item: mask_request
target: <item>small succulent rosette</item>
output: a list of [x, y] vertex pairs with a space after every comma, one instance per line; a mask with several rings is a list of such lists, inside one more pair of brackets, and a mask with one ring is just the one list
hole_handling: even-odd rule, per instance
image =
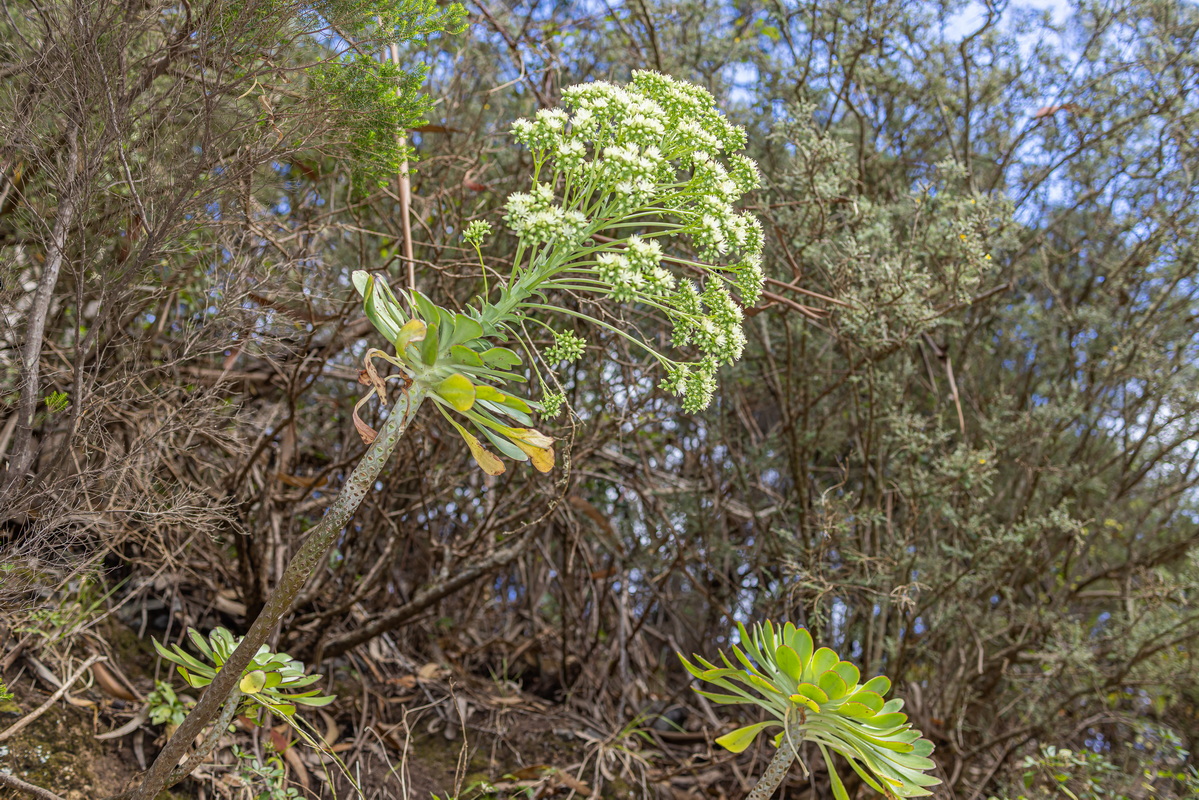
[[[315, 683], [323, 677], [318, 674], [306, 675], [304, 664], [285, 653], [274, 653], [264, 644], [243, 672], [238, 688], [252, 706], [266, 709], [290, 717], [295, 714], [297, 705], [318, 707], [327, 705], [335, 700], [335, 696], [321, 695], [319, 690], [297, 691]], [[154, 646], [160, 656], [176, 665], [181, 676], [193, 689], [209, 685], [240, 642], [242, 637], [235, 637], [226, 629], [219, 627], [212, 630], [207, 639], [193, 628], [188, 629], [188, 636], [205, 661], [200, 660], [190, 655], [179, 645], [164, 646], [155, 639]]]
[[731, 647], [738, 667], [721, 651], [723, 668], [694, 655], [695, 663], [679, 655], [686, 669], [695, 677], [722, 689], [723, 693], [694, 690], [717, 704], [752, 704], [764, 708], [775, 718], [744, 727], [717, 738], [717, 743], [734, 752], [742, 752], [766, 728], [784, 728], [773, 740], [781, 747], [785, 736], [793, 749], [802, 741], [814, 742], [825, 759], [835, 797], [842, 800], [849, 798], [828, 751], [841, 755], [868, 786], [888, 797], [912, 797], [932, 795], [928, 788], [941, 782], [925, 772], [936, 767], [929, 757], [934, 748], [900, 711], [903, 699], [883, 700], [891, 685], [889, 679], [881, 675], [861, 683], [858, 668], [827, 647], [816, 649], [809, 631], [789, 623], [776, 628], [769, 621], [755, 626], [752, 634], [739, 622], [740, 645]]
[[[351, 279], [363, 298], [365, 314], [377, 330], [395, 347], [392, 354], [376, 349], [367, 351], [362, 379], [373, 388], [355, 407], [354, 422], [363, 440], [370, 444], [377, 434], [357, 415], [358, 408], [376, 393], [386, 403], [386, 382], [392, 380], [420, 381], [429, 391], [429, 397], [465, 441], [478, 465], [491, 475], [506, 471], [503, 462], [483, 444], [487, 442], [509, 459], [531, 463], [538, 471], [547, 472], [554, 466], [553, 439], [533, 428], [533, 414], [542, 407], [498, 386], [526, 382], [525, 376], [513, 370], [524, 362], [514, 350], [495, 344], [506, 335], [492, 324], [486, 332], [478, 310], [468, 314], [449, 312], [414, 290], [408, 297], [412, 315], [406, 313], [386, 283], [363, 271], [355, 271]], [[402, 372], [383, 380], [372, 364], [377, 357], [399, 368]], [[478, 437], [455, 419], [455, 415], [462, 417]]]

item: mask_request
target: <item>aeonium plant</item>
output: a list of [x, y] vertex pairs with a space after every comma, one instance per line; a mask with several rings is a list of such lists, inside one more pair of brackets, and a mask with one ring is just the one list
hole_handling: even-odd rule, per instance
[[[322, 676], [318, 674], [306, 675], [304, 664], [285, 653], [273, 653], [267, 645], [262, 645], [246, 667], [238, 684], [238, 692], [248, 707], [273, 711], [288, 717], [294, 716], [297, 705], [316, 707], [327, 705], [335, 700], [335, 696], [321, 695], [319, 690], [297, 691], [318, 682]], [[153, 644], [160, 656], [174, 664], [184, 681], [194, 689], [208, 686], [240, 642], [240, 637], [235, 638], [226, 628], [217, 627], [211, 631], [207, 639], [192, 627], [186, 633], [203, 660], [195, 658], [179, 645], [164, 646], [154, 639]]]
[[[241, 668], [236, 684], [215, 698], [220, 712], [199, 745], [181, 765], [178, 760], [162, 762], [168, 766], [161, 782], [166, 788], [175, 784], [192, 772], [215, 748], [238, 712], [269, 710], [287, 717], [294, 727], [304, 723], [296, 717], [297, 705], [317, 707], [331, 703], [336, 697], [320, 694], [319, 690], [299, 691], [322, 679], [320, 674], [306, 675], [304, 665], [285, 653], [274, 653], [264, 644], [259, 646], [247, 664]], [[218, 626], [206, 638], [192, 627], [186, 633], [199, 654], [197, 658], [178, 645], [164, 646], [156, 640], [152, 640], [158, 655], [175, 665], [183, 680], [193, 688], [209, 687], [236, 652], [242, 639]], [[168, 742], [173, 741], [185, 724], [194, 719], [195, 711], [182, 718], [182, 707], [168, 684], [161, 682], [151, 700], [151, 718], [158, 722], [169, 722], [179, 726]], [[211, 717], [203, 720], [188, 742], [192, 741]], [[116, 797], [136, 796], [136, 789]], [[311, 741], [297, 726], [296, 731], [306, 740]]]
[[[565, 400], [545, 379], [543, 371], [580, 358], [587, 344], [579, 335], [552, 327], [553, 317], [574, 316], [623, 338], [655, 359], [664, 371], [663, 388], [681, 397], [684, 410], [699, 411], [711, 403], [719, 366], [739, 359], [745, 343], [741, 304], [754, 305], [762, 289], [762, 227], [756, 218], [733, 207], [739, 198], [758, 184], [758, 171], [753, 161], [735, 152], [745, 145], [745, 132], [718, 113], [712, 96], [701, 88], [653, 72], [637, 71], [626, 88], [600, 81], [563, 90], [563, 108], [542, 110], [531, 120], [518, 120], [511, 130], [533, 156], [532, 187], [508, 197], [505, 220], [519, 240], [511, 273], [460, 313], [446, 311], [418, 292], [401, 292], [403, 302], [383, 283], [362, 270], [353, 276], [369, 319], [394, 349], [368, 351], [364, 376], [373, 393], [385, 398], [386, 384], [372, 364], [377, 357], [396, 365], [408, 393], [430, 398], [463, 437], [481, 468], [494, 474], [504, 471], [503, 461], [488, 449], [548, 472], [553, 463], [552, 440], [532, 427], [534, 412], [555, 416]], [[672, 351], [663, 352], [639, 336], [602, 318], [620, 304], [634, 304], [665, 319], [672, 326]], [[520, 352], [525, 353], [541, 390], [540, 401], [520, 397], [507, 387], [525, 380]], [[567, 292], [604, 309], [601, 316], [553, 301]], [[491, 226], [478, 220], [465, 231], [466, 240], [479, 249]], [[554, 344], [540, 353], [532, 345], [529, 328], [547, 329]], [[367, 442], [376, 434], [355, 415], [355, 424]]]
[[934, 745], [913, 728], [901, 711], [903, 699], [884, 700], [891, 683], [884, 675], [861, 682], [860, 670], [825, 646], [815, 650], [811, 634], [789, 622], [777, 628], [768, 621], [754, 627], [752, 634], [739, 622], [740, 644], [732, 647], [736, 665], [721, 651], [721, 667], [695, 654], [695, 664], [679, 654], [681, 662], [693, 676], [720, 688], [723, 692], [694, 691], [718, 704], [752, 704], [767, 710], [772, 719], [746, 726], [719, 737], [717, 743], [734, 752], [743, 752], [764, 729], [781, 728], [772, 741], [778, 750], [747, 800], [765, 800], [775, 792], [798, 755], [798, 744], [812, 741], [824, 759], [835, 799], [845, 800], [849, 798], [829, 751], [840, 755], [869, 787], [889, 798], [927, 796], [940, 779], [924, 773], [936, 766], [929, 758]]
[[[546, 377], [555, 367], [581, 357], [587, 341], [553, 326], [556, 318], [577, 317], [624, 339], [650, 356], [663, 370], [662, 387], [681, 397], [684, 411], [700, 411], [712, 402], [718, 368], [739, 358], [744, 346], [741, 304], [754, 305], [761, 291], [763, 234], [759, 221], [733, 205], [759, 181], [755, 163], [735, 152], [745, 146], [746, 133], [719, 114], [712, 96], [701, 88], [653, 72], [636, 72], [627, 87], [597, 81], [563, 90], [563, 108], [543, 110], [513, 125], [513, 135], [533, 156], [531, 187], [508, 198], [504, 221], [518, 240], [512, 270], [460, 312], [446, 310], [412, 288], [398, 296], [368, 272], [354, 272], [353, 284], [363, 297], [365, 312], [389, 347], [367, 351], [362, 379], [372, 390], [355, 408], [354, 424], [369, 446], [320, 522], [312, 527], [254, 622], [130, 796], [135, 800], [150, 800], [181, 773], [175, 767], [207, 725], [228, 712], [250, 665], [366, 495], [427, 398], [461, 434], [481, 468], [495, 475], [505, 469], [501, 455], [549, 472], [554, 463], [553, 440], [535, 427], [535, 414], [555, 415], [565, 401]], [[608, 319], [628, 304], [661, 317], [673, 330], [668, 352]], [[390, 381], [402, 384], [383, 426], [376, 432], [357, 416], [357, 408], [376, 394], [385, 399]], [[480, 250], [490, 226], [478, 220], [466, 230], [467, 241]], [[539, 389], [539, 399], [523, 397], [508, 387], [531, 379]], [[538, 352], [529, 329], [549, 330], [554, 345]], [[385, 377], [375, 367], [376, 358], [392, 363], [399, 372]]]

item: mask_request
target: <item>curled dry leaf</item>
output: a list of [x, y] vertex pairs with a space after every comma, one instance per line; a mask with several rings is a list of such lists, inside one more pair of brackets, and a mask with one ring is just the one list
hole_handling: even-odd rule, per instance
[[359, 409], [365, 403], [376, 393], [373, 389], [371, 392], [359, 400], [355, 405], [352, 416], [354, 426], [364, 443], [368, 445], [374, 442], [378, 435], [376, 431], [359, 416]]

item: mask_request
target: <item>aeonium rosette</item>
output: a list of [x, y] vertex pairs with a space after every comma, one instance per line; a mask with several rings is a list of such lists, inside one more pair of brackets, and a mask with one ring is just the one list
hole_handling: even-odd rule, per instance
[[[401, 368], [406, 380], [419, 381], [466, 441], [479, 465], [496, 474], [504, 465], [483, 443], [488, 443], [504, 455], [548, 470], [553, 461], [552, 440], [531, 427], [534, 412], [555, 415], [565, 399], [545, 381], [538, 361], [549, 370], [580, 358], [587, 342], [577, 334], [552, 328], [546, 319], [558, 315], [572, 316], [605, 329], [647, 352], [666, 371], [662, 387], [681, 397], [684, 411], [699, 411], [711, 404], [719, 366], [737, 361], [745, 347], [742, 306], [756, 303], [762, 288], [763, 228], [752, 214], [736, 210], [735, 203], [759, 182], [754, 161], [735, 152], [745, 146], [746, 134], [717, 111], [712, 95], [700, 87], [653, 72], [636, 71], [627, 87], [598, 81], [564, 89], [562, 106], [513, 123], [512, 134], [533, 156], [532, 187], [509, 196], [504, 219], [518, 241], [512, 272], [460, 314], [439, 308], [417, 292], [404, 293], [404, 307], [385, 286], [363, 271], [354, 274], [354, 285], [364, 297], [368, 317], [395, 347], [394, 355], [371, 350], [364, 378], [383, 396], [385, 384], [370, 365], [371, 358], [382, 357]], [[554, 300], [568, 293], [610, 312], [627, 303], [670, 322], [674, 352], [668, 356], [635, 332]], [[530, 368], [543, 392], [538, 404], [499, 387], [527, 378], [513, 369], [521, 364], [512, 342], [530, 355]], [[477, 220], [464, 231], [464, 239], [478, 251], [491, 228]], [[530, 325], [547, 329], [553, 344], [538, 353], [525, 333]], [[470, 433], [454, 417], [459, 414], [480, 436]], [[372, 433], [356, 419], [366, 439]]]
[[859, 669], [827, 647], [816, 649], [809, 631], [788, 623], [777, 628], [768, 622], [754, 626], [752, 634], [739, 622], [740, 645], [731, 647], [737, 664], [720, 652], [723, 668], [695, 655], [695, 664], [679, 654], [680, 661], [693, 676], [721, 688], [722, 692], [694, 691], [718, 704], [754, 704], [764, 709], [774, 718], [743, 727], [718, 738], [715, 742], [734, 752], [743, 752], [761, 731], [771, 728], [783, 728], [773, 740], [782, 758], [783, 770], [772, 778], [780, 781], [795, 756], [797, 744], [804, 741], [815, 742], [827, 766], [835, 798], [847, 800], [848, 795], [830, 757], [830, 750], [842, 756], [867, 785], [888, 797], [911, 797], [932, 795], [928, 788], [942, 781], [924, 773], [936, 766], [929, 758], [934, 748], [901, 712], [903, 699], [883, 700], [891, 685], [889, 679], [881, 675], [862, 682]]
[[[327, 705], [335, 700], [335, 696], [321, 694], [319, 690], [298, 691], [322, 679], [320, 674], [306, 675], [304, 664], [285, 653], [275, 653], [263, 644], [243, 672], [237, 688], [249, 705], [270, 710], [290, 717], [295, 714], [297, 705], [316, 707]], [[156, 650], [161, 657], [175, 664], [182, 678], [194, 689], [208, 686], [240, 642], [242, 637], [235, 637], [225, 628], [217, 627], [211, 631], [207, 639], [194, 629], [190, 627], [186, 633], [202, 658], [194, 658], [178, 645], [164, 646], [156, 640], [152, 640]]]

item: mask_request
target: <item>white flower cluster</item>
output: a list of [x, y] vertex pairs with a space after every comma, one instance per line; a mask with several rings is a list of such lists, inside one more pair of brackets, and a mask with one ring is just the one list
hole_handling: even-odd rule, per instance
[[[625, 88], [601, 81], [569, 87], [563, 91], [563, 109], [540, 110], [532, 120], [518, 120], [512, 127], [513, 136], [531, 150], [540, 183], [530, 192], [511, 195], [506, 220], [525, 246], [575, 247], [586, 241], [588, 250], [558, 257], [564, 287], [594, 286], [618, 302], [641, 302], [657, 308], [673, 321], [675, 346], [694, 346], [703, 354], [696, 364], [678, 364], [670, 359], [665, 387], [683, 396], [688, 411], [706, 407], [712, 398], [718, 365], [739, 359], [745, 345], [741, 309], [728, 293], [731, 285], [746, 306], [758, 301], [764, 281], [760, 260], [764, 242], [762, 226], [752, 214], [736, 211], [734, 204], [759, 184], [758, 169], [751, 159], [735, 153], [746, 145], [745, 130], [730, 123], [716, 108], [713, 96], [703, 88], [650, 71], [636, 71]], [[684, 236], [705, 264], [664, 254], [660, 239]], [[689, 280], [679, 280], [665, 264], [680, 264], [703, 276], [703, 290]], [[616, 242], [592, 246], [606, 231], [615, 231]], [[629, 236], [624, 231], [639, 227], [643, 233]], [[543, 263], [556, 262], [547, 254]]]
[[615, 216], [630, 212], [652, 200], [658, 189], [659, 171], [663, 163], [663, 157], [657, 147], [652, 145], [642, 149], [633, 143], [609, 145], [603, 149], [603, 158], [592, 162], [591, 170], [600, 181], [610, 187], [613, 197], [608, 213]]
[[543, 183], [535, 185], [530, 193], [513, 193], [507, 200], [505, 220], [525, 245], [549, 244], [575, 247], [582, 241], [586, 234], [588, 220], [582, 212], [576, 209], [566, 209], [557, 204], [552, 186]]

